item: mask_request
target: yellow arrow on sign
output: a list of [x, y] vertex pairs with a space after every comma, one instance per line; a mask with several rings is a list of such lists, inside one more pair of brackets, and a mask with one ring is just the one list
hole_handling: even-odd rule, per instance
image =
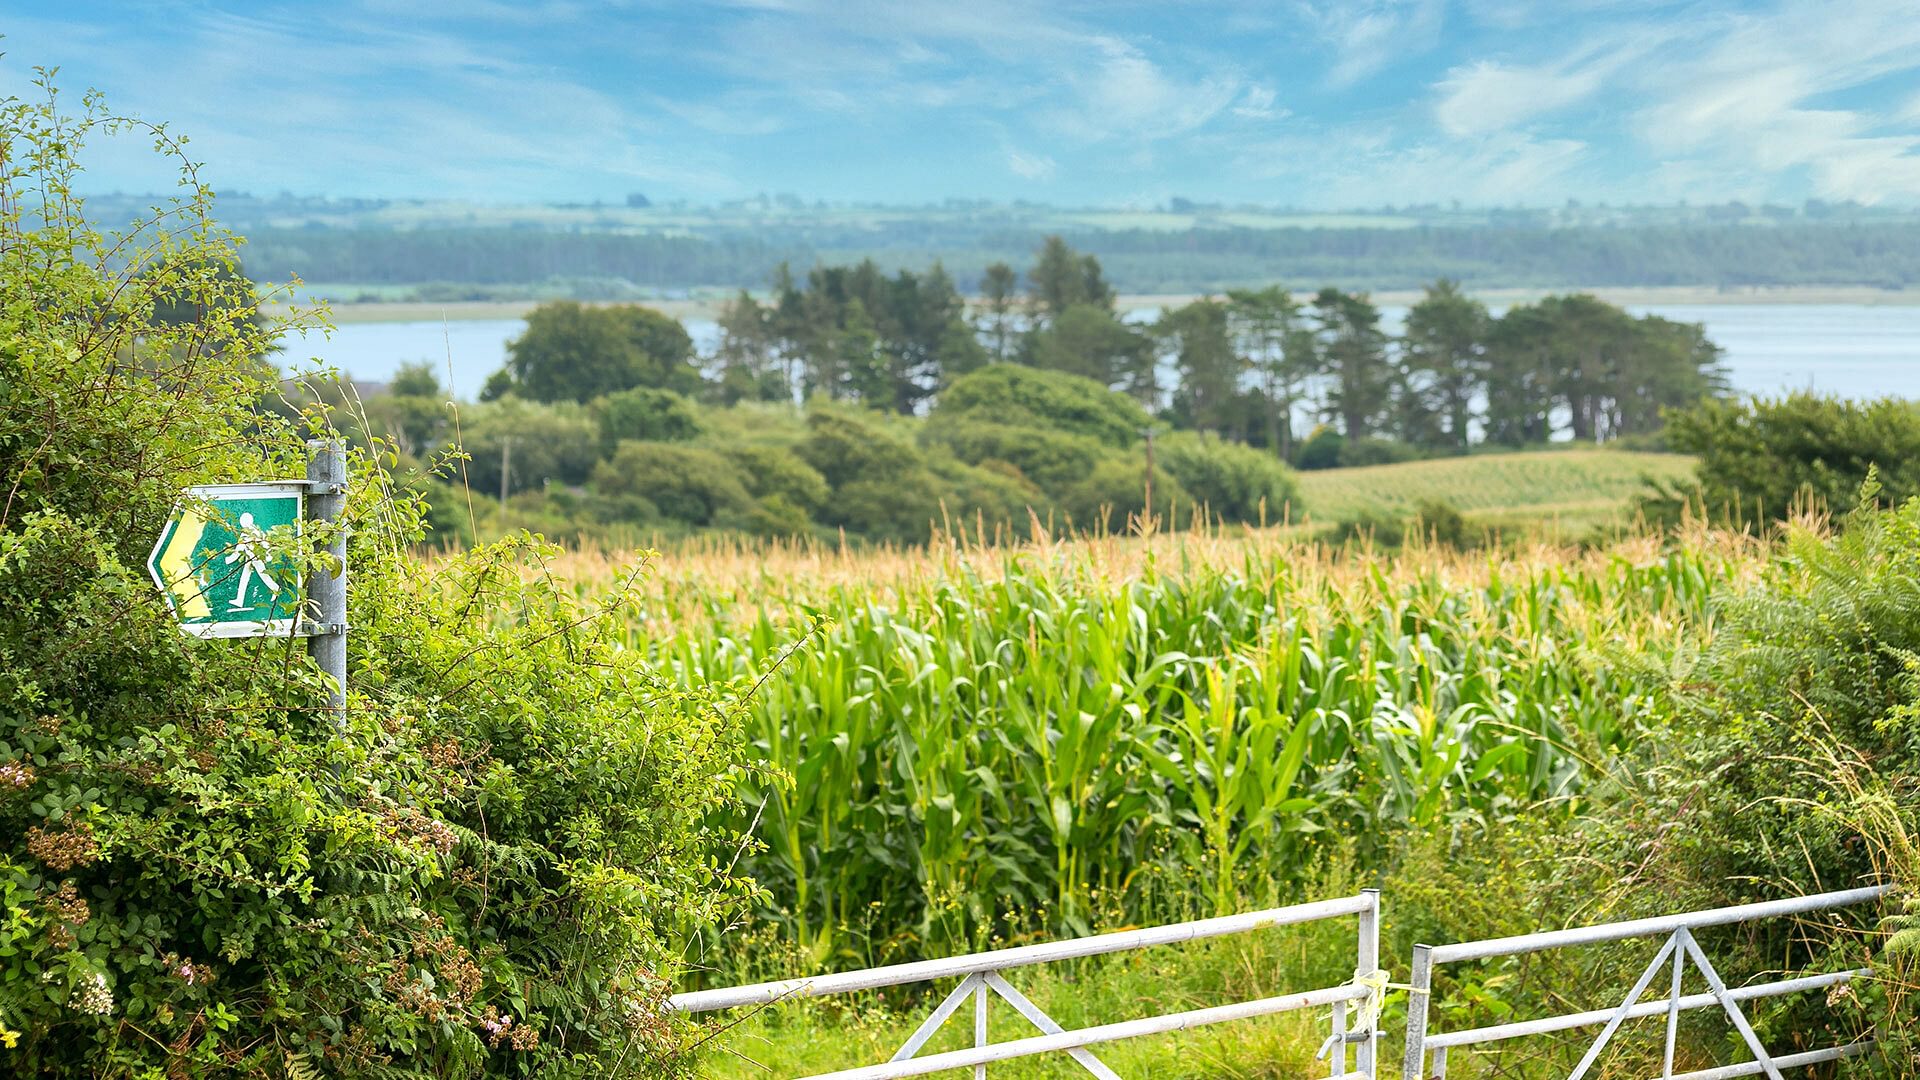
[[179, 519], [157, 561], [166, 586], [175, 598], [180, 619], [206, 618], [210, 613], [204, 590], [195, 577], [192, 562], [193, 551], [208, 521], [189, 506], [182, 509]]

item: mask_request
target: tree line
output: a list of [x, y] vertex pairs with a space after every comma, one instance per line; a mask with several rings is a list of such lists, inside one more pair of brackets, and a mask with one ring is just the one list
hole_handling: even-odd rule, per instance
[[[1632, 315], [1588, 296], [1551, 297], [1495, 316], [1452, 281], [1436, 282], [1393, 334], [1368, 296], [1328, 287], [1304, 299], [1277, 285], [1200, 298], [1143, 321], [1122, 317], [1101, 261], [1051, 237], [1024, 272], [995, 263], [981, 295], [968, 300], [941, 266], [886, 274], [874, 262], [778, 271], [765, 298], [741, 292], [724, 307], [715, 348], [703, 356], [679, 321], [641, 305], [541, 304], [458, 428], [430, 367], [408, 368], [384, 392], [339, 413], [362, 440], [380, 439], [445, 484], [499, 497], [480, 501], [487, 513], [553, 534], [712, 530], [920, 542], [941, 519], [1023, 535], [1037, 522], [1117, 530], [1145, 511], [1164, 521], [1260, 522], [1298, 514], [1291, 471], [1462, 453], [1483, 442], [1523, 445], [1559, 436], [1599, 442], [1654, 431], [1665, 407], [1689, 405], [1720, 392], [1719, 352], [1696, 326]], [[443, 537], [487, 533], [471, 500], [442, 485], [430, 498]]]
[[1432, 283], [1396, 335], [1383, 330], [1381, 312], [1366, 294], [1325, 287], [1303, 302], [1283, 286], [1233, 290], [1162, 311], [1149, 323], [1122, 318], [1100, 260], [1050, 236], [1023, 277], [1004, 261], [987, 267], [976, 304], [968, 305], [938, 263], [929, 272], [884, 274], [871, 260], [849, 267], [816, 267], [799, 279], [783, 265], [765, 302], [743, 290], [724, 307], [713, 365], [723, 400], [826, 397], [911, 415], [952, 380], [991, 362], [1012, 363], [1077, 375], [1129, 395], [1170, 427], [1208, 432], [1298, 460], [1304, 425], [1323, 424], [1356, 449], [1386, 440], [1420, 452], [1463, 452], [1479, 441], [1520, 446], [1561, 436], [1598, 442], [1657, 429], [1662, 408], [1689, 404], [1725, 391], [1719, 351], [1699, 327], [1654, 316], [1637, 317], [1588, 295], [1554, 296], [1495, 315], [1450, 279]]
[[[1350, 289], [1413, 288], [1443, 276], [1477, 287], [1836, 285], [1912, 286], [1920, 283], [1920, 223], [1877, 222], [1760, 225], [1466, 226], [1295, 228], [1199, 227], [1182, 230], [1130, 229], [1085, 230], [1066, 237], [1074, 247], [1098, 256], [1115, 287], [1138, 294], [1216, 291], [1276, 280], [1315, 281]], [[930, 220], [863, 225], [758, 223], [696, 226], [691, 234], [497, 227], [391, 229], [259, 228], [244, 251], [247, 271], [253, 278], [415, 287], [437, 296], [456, 284], [477, 292], [586, 298], [633, 297], [632, 289], [762, 286], [782, 261], [795, 265], [849, 260], [857, 253], [870, 254], [888, 271], [921, 264], [925, 251], [942, 251], [949, 272], [966, 291], [985, 291], [990, 266], [1019, 261], [1045, 241], [1044, 233], [985, 220], [977, 223]]]

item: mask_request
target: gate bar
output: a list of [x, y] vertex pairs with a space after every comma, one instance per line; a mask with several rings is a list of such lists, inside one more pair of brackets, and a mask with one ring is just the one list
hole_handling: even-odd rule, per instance
[[[1211, 1024], [1362, 999], [1371, 992], [1365, 987], [1346, 985], [1148, 1018], [1114, 1023], [947, 1052], [814, 1076], [809, 1080], [886, 1080], [981, 1065], [991, 1062], [1083, 1047], [1097, 1043], [1184, 1030]], [[1363, 1074], [1348, 1074], [1349, 1078], [1360, 1080]]]
[[1365, 912], [1376, 909], [1377, 896], [1365, 893], [1355, 896], [1137, 930], [1124, 931], [948, 958], [913, 962], [857, 971], [682, 993], [668, 999], [671, 1010], [689, 1013], [771, 1002], [791, 997], [813, 997], [1007, 969], [1147, 947], [1202, 939]]

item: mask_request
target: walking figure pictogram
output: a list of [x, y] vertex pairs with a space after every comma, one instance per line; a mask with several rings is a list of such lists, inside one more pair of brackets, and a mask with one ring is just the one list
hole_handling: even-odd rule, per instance
[[225, 564], [230, 565], [244, 561], [236, 595], [229, 605], [229, 610], [241, 610], [251, 607], [246, 601], [249, 588], [255, 575], [267, 587], [271, 596], [277, 596], [281, 587], [267, 571], [266, 560], [270, 553], [266, 533], [257, 527], [250, 511], [240, 514], [238, 534], [233, 550], [225, 556]]

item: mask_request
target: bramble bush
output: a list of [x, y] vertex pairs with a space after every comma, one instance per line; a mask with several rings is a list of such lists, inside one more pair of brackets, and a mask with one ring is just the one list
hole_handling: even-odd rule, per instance
[[[676, 944], [690, 927], [720, 921], [749, 888], [730, 874], [738, 840], [709, 826], [736, 790], [742, 701], [733, 686], [681, 688], [618, 644], [631, 596], [577, 597], [541, 571], [554, 549], [526, 535], [427, 566], [412, 559], [426, 507], [387, 471], [399, 456], [386, 446], [356, 455], [345, 523], [351, 579], [351, 692], [344, 716], [325, 709], [327, 685], [294, 639], [199, 641], [181, 634], [141, 564], [183, 485], [304, 474], [305, 439], [330, 433], [326, 410], [290, 406], [266, 357], [282, 328], [261, 318], [255, 288], [236, 272], [235, 240], [210, 221], [210, 193], [166, 131], [113, 117], [93, 95], [70, 117], [43, 71], [41, 97], [0, 106], [0, 743], [0, 1074], [42, 1077], [340, 1076], [344, 1077], [633, 1076], [683, 1072], [682, 1031], [664, 1020], [662, 997], [685, 963]], [[74, 188], [79, 148], [94, 134], [147, 135], [182, 171], [181, 193], [153, 219], [106, 233], [88, 222]]]

